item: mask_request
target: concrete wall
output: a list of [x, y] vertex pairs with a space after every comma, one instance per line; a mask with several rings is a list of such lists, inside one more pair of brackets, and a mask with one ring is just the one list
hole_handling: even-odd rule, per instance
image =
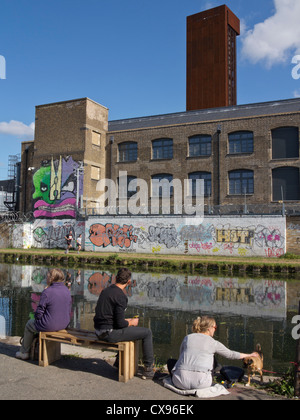
[[249, 256], [279, 257], [286, 252], [286, 220], [282, 217], [228, 217], [224, 218], [214, 217], [205, 217], [203, 223], [199, 225], [186, 225], [186, 218], [178, 217], [163, 218], [159, 217], [111, 217], [91, 218], [86, 223], [85, 238], [85, 247], [86, 251], [105, 252], [131, 252], [161, 254], [198, 255]]
[[259, 217], [205, 217], [202, 224], [195, 225], [189, 224], [192, 219], [187, 219], [180, 216], [168, 217], [108, 217], [92, 217], [86, 222], [78, 222], [71, 220], [37, 220], [32, 224], [16, 225], [13, 231], [13, 246], [17, 248], [66, 248], [65, 236], [71, 229], [75, 238], [81, 233], [83, 237], [83, 247], [86, 251], [101, 252], [121, 252], [186, 255], [241, 256], [281, 257], [286, 251], [286, 219], [278, 216]]
[[[16, 248], [25, 248], [24, 249], [33, 247], [38, 248], [51, 248], [49, 249], [57, 248], [66, 249], [66, 242], [65, 237], [71, 230], [74, 238], [77, 238], [79, 234], [82, 234], [84, 239], [85, 222], [79, 222], [72, 220], [40, 220], [35, 221], [33, 224], [27, 223], [15, 225], [13, 231], [13, 247]], [[72, 246], [75, 246], [75, 242], [73, 242]]]

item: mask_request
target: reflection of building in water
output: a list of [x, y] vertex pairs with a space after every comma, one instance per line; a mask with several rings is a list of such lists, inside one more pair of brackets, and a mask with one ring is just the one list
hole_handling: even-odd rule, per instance
[[31, 293], [30, 289], [12, 289], [0, 290], [0, 339], [2, 334], [5, 336], [23, 336], [25, 326], [29, 318], [29, 315], [31, 311], [31, 298], [30, 300]]
[[[232, 349], [247, 352], [251, 352], [259, 341], [266, 355], [266, 369], [277, 371], [272, 364], [275, 359], [282, 363], [294, 357], [294, 344], [289, 329], [290, 321], [299, 302], [299, 281], [287, 282], [275, 280], [202, 276], [198, 275], [189, 276], [169, 274], [133, 273], [133, 283], [126, 291], [129, 301], [127, 316], [140, 315], [140, 325], [152, 328], [155, 353], [159, 360], [164, 362], [170, 357], [177, 357], [182, 339], [190, 332], [193, 320], [200, 314], [207, 314], [215, 316], [218, 326], [216, 338]], [[33, 267], [11, 266], [6, 272], [0, 263], [0, 273], [7, 278], [7, 285], [1, 279], [0, 288], [0, 315], [5, 318], [7, 335], [22, 335], [30, 312], [34, 310], [33, 299], [37, 299], [46, 286], [45, 280], [48, 267]], [[70, 289], [73, 301], [72, 319], [71, 326], [92, 330], [96, 304], [101, 291], [115, 282], [115, 274], [108, 271], [81, 270], [78, 283], [78, 270], [69, 269], [72, 280]]]
[[[131, 306], [143, 307], [190, 312], [199, 311], [206, 313], [212, 313], [245, 315], [257, 317], [278, 318], [285, 318], [288, 305], [297, 308], [299, 295], [293, 285], [296, 284], [279, 280], [275, 280], [227, 277], [214, 277], [198, 275], [159, 274], [147, 273], [133, 273], [133, 280], [131, 285], [125, 289]], [[71, 276], [71, 294], [77, 297], [82, 296], [85, 301], [96, 303], [101, 291], [115, 282], [116, 274], [108, 271], [62, 269]], [[49, 268], [45, 267], [20, 266], [14, 265], [11, 268], [11, 281], [15, 286], [30, 287], [36, 292], [42, 292], [46, 284], [46, 278]], [[289, 290], [291, 291], [289, 299]]]
[[0, 339], [5, 338], [6, 336], [6, 321], [4, 316], [2, 315], [0, 315]]

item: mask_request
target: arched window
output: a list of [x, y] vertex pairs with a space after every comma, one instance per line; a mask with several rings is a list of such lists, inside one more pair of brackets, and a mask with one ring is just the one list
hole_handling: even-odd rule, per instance
[[[128, 199], [137, 193], [137, 177], [135, 176], [126, 175], [126, 182], [122, 181], [124, 182], [120, 183], [120, 179], [119, 177], [117, 178], [119, 189], [119, 194], [121, 198], [127, 197]], [[130, 190], [129, 188], [130, 186]]]
[[152, 158], [153, 160], [166, 159], [172, 159], [173, 157], [173, 139], [163, 138], [161, 139], [153, 140], [152, 143]]
[[210, 156], [211, 154], [212, 149], [211, 142], [212, 144], [211, 136], [209, 135], [197, 135], [189, 138], [189, 157], [206, 156]]
[[281, 127], [276, 129], [272, 130], [272, 159], [299, 158], [299, 127]]
[[206, 197], [211, 196], [212, 191], [211, 178], [211, 173], [207, 172], [193, 172], [188, 175], [189, 179], [192, 180], [192, 193], [191, 195], [189, 190], [189, 195], [196, 196], [197, 191], [196, 190], [196, 181], [197, 179], [204, 180], [204, 193]]
[[169, 174], [156, 174], [151, 177], [152, 179], [152, 196], [155, 197], [163, 197], [169, 196], [167, 195], [173, 196], [173, 187], [172, 183], [173, 179], [173, 175]]
[[119, 155], [119, 162], [133, 162], [137, 160], [138, 149], [137, 144], [136, 142], [123, 142], [125, 143], [121, 143], [118, 145]]
[[272, 173], [273, 189], [273, 201], [288, 200], [300, 200], [300, 191], [299, 172], [299, 168], [293, 167], [281, 167], [279, 168], [273, 169]]
[[234, 195], [253, 194], [254, 192], [254, 175], [253, 171], [249, 170], [236, 170], [229, 172], [229, 193], [230, 195]]
[[229, 154], [253, 153], [254, 147], [254, 143], [253, 132], [249, 131], [240, 131], [236, 132], [230, 133], [228, 137], [229, 141]]

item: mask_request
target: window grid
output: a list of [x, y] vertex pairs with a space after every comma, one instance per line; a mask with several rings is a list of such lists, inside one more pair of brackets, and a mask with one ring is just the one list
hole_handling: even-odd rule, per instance
[[254, 132], [246, 132], [240, 131], [242, 132], [237, 132], [229, 134], [229, 154], [253, 153], [254, 148], [253, 133]]
[[253, 171], [250, 171], [242, 170], [240, 171], [234, 171], [229, 173], [229, 193], [230, 195], [234, 195], [253, 194], [254, 192], [254, 180]]
[[199, 135], [197, 136], [191, 137], [189, 140], [189, 157], [206, 156], [210, 156], [211, 154], [212, 149], [211, 144], [211, 136], [203, 135]]
[[129, 162], [136, 161], [137, 159], [138, 151], [137, 147], [137, 143], [133, 142], [125, 142], [127, 143], [123, 143], [119, 144], [119, 162]]
[[154, 140], [152, 143], [152, 158], [153, 160], [166, 159], [172, 159], [173, 157], [173, 140], [171, 139], [157, 139], [159, 140]]
[[[151, 177], [152, 179], [152, 196], [155, 197], [159, 197], [168, 196], [168, 190], [170, 189], [170, 195], [172, 198], [174, 190], [172, 183], [173, 179], [173, 175], [169, 174], [156, 174]], [[161, 186], [159, 186], [157, 190], [153, 183], [153, 180], [158, 180], [159, 182], [163, 180], [168, 180], [169, 184]], [[169, 186], [170, 183], [170, 187]]]
[[211, 196], [212, 192], [211, 177], [211, 173], [205, 172], [195, 172], [189, 174], [189, 179], [192, 180], [192, 196], [195, 197], [197, 192], [196, 189], [196, 180], [199, 179], [203, 179], [204, 181], [204, 193], [206, 197], [207, 197]]

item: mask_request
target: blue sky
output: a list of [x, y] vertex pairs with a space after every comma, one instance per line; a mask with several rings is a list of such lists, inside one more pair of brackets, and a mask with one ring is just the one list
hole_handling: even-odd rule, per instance
[[7, 179], [8, 156], [20, 153], [21, 141], [33, 139], [35, 112], [36, 105], [84, 97], [88, 97], [108, 107], [110, 120], [185, 111], [186, 102], [186, 17], [199, 12], [225, 3], [241, 19], [242, 33], [238, 40], [238, 104], [259, 102], [300, 97], [300, 80], [293, 79], [291, 73], [294, 66], [291, 62], [294, 56], [300, 53], [300, 0], [226, 0], [120, 0], [1, 0], [0, 17], [0, 55], [6, 59], [6, 79], [0, 69], [0, 179]]

